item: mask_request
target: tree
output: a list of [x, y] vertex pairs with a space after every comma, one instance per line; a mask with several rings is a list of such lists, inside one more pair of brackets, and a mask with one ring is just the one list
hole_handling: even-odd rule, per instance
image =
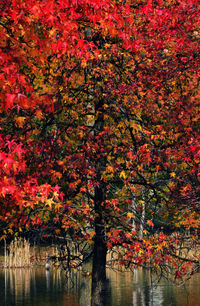
[[[106, 256], [108, 250], [114, 249], [118, 254], [112, 261], [117, 260], [126, 267], [143, 266], [158, 271], [167, 278], [171, 272], [175, 279], [190, 275], [196, 271], [199, 265], [199, 253], [189, 249], [198, 246], [199, 207], [199, 57], [199, 1], [134, 1], [101, 0], [73, 1], [62, 0], [30, 1], [12, 0], [1, 6], [1, 42], [0, 55], [2, 60], [0, 84], [1, 88], [1, 170], [2, 223], [9, 228], [4, 234], [20, 230], [34, 230], [37, 234], [64, 238], [70, 237], [81, 244], [84, 255], [81, 259], [71, 256], [69, 246], [63, 256], [67, 261], [67, 269], [78, 266], [89, 257], [93, 255], [93, 268], [92, 305], [101, 305], [101, 294], [106, 274]], [[190, 238], [186, 240], [186, 229], [191, 231]]]

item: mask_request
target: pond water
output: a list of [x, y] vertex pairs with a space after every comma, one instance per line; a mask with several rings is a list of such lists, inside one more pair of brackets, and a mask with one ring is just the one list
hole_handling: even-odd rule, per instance
[[[0, 270], [0, 306], [13, 306], [17, 305], [32, 306], [85, 306], [89, 305], [90, 293], [89, 287], [91, 280], [91, 276], [86, 276], [79, 272], [71, 276], [73, 281], [67, 280], [62, 272], [58, 270], [53, 270], [47, 271], [43, 268], [34, 268], [30, 269], [10, 269]], [[108, 270], [107, 275], [108, 279], [106, 287], [106, 299], [105, 306], [169, 306], [200, 306], [200, 274], [195, 275], [184, 287], [178, 287], [163, 281], [156, 287], [152, 287], [149, 275], [147, 272], [140, 270], [134, 273], [126, 272], [121, 273]]]

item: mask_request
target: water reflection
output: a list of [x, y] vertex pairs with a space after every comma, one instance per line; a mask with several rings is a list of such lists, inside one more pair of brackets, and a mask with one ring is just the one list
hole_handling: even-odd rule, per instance
[[163, 280], [156, 286], [152, 286], [150, 274], [146, 271], [142, 270], [137, 270], [133, 273], [128, 273], [124, 272], [122, 273], [110, 271], [107, 273], [110, 280], [111, 291], [106, 306], [171, 306], [200, 306], [200, 274], [195, 275], [192, 279], [187, 282], [185, 286], [178, 287], [174, 285]]
[[19, 305], [34, 306], [32, 305], [47, 306], [70, 305], [79, 306], [79, 298], [76, 291], [79, 286], [78, 284], [74, 284], [73, 288], [70, 281], [66, 281], [64, 274], [60, 271], [47, 271], [43, 268], [39, 268], [35, 269], [13, 269], [7, 270], [7, 269], [0, 271], [0, 305], [10, 306]]
[[[30, 306], [67, 306], [89, 306], [91, 297], [90, 293], [91, 283], [91, 276], [86, 276], [80, 272], [71, 275], [71, 280], [65, 278], [65, 275], [59, 270], [53, 271], [52, 269], [48, 270], [44, 268], [34, 268], [30, 269], [10, 269], [0, 270], [0, 305], [5, 306], [23, 305]], [[163, 306], [167, 305], [178, 306], [196, 306], [200, 305], [200, 275], [196, 275], [189, 281], [185, 287], [176, 287], [163, 281], [156, 287], [152, 287], [149, 273], [141, 270], [130, 273], [125, 272], [121, 273], [108, 270], [107, 275], [108, 279], [105, 292], [106, 298], [105, 306]]]
[[46, 286], [48, 292], [50, 288], [50, 274], [49, 270], [46, 270]]

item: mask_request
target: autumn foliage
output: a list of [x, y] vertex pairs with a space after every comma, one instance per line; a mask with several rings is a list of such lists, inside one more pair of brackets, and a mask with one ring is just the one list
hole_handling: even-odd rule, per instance
[[99, 248], [106, 256], [107, 250], [116, 250], [120, 264], [127, 267], [144, 266], [159, 271], [164, 275], [172, 274], [175, 279], [193, 274], [199, 267], [198, 239], [199, 233], [200, 193], [199, 180], [200, 144], [199, 140], [200, 96], [199, 82], [200, 72], [200, 2], [196, 0], [139, 1], [101, 0], [31, 0], [0, 1], [0, 113], [0, 185], [2, 237], [20, 232], [34, 232], [43, 237], [70, 237], [78, 243], [86, 242], [94, 251]]

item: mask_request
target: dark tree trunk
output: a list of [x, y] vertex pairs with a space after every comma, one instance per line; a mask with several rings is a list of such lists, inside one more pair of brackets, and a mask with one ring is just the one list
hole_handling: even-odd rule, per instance
[[96, 235], [94, 241], [93, 259], [92, 274], [92, 297], [91, 306], [105, 306], [104, 299], [104, 293], [106, 277], [106, 263], [107, 247], [105, 241], [105, 228], [104, 219], [102, 214], [103, 206], [102, 204], [104, 200], [105, 196], [105, 192], [103, 186], [100, 188], [95, 188], [95, 210], [96, 214], [95, 223], [95, 229]]
[[[96, 234], [94, 240], [93, 258], [92, 269], [92, 291], [91, 306], [104, 306], [104, 290], [106, 278], [106, 261], [107, 249], [105, 235], [105, 219], [104, 215], [105, 211], [106, 189], [105, 182], [101, 180], [102, 173], [105, 169], [106, 165], [106, 159], [102, 152], [106, 149], [105, 139], [101, 135], [104, 129], [104, 122], [103, 109], [104, 101], [105, 100], [101, 99], [95, 103], [95, 113], [97, 117], [94, 123], [93, 129], [94, 135], [94, 141], [98, 141], [99, 147], [96, 153], [100, 157], [95, 160], [94, 166], [96, 170], [96, 179], [99, 185], [95, 187], [94, 194], [94, 209], [95, 213], [94, 228]], [[99, 90], [101, 94], [101, 89], [99, 89]]]

